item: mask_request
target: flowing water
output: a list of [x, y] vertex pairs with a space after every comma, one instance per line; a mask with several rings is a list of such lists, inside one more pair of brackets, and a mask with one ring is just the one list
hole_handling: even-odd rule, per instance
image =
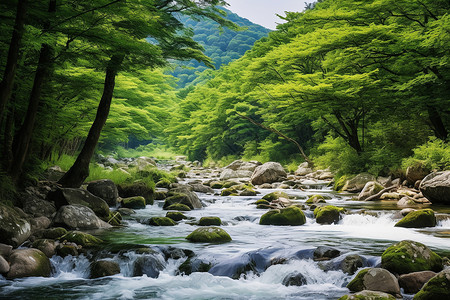
[[[276, 190], [259, 190], [260, 195], [253, 197], [231, 196], [227, 197], [199, 194], [200, 199], [207, 205], [202, 209], [185, 212], [190, 219], [182, 221], [174, 227], [157, 227], [145, 225], [143, 221], [153, 216], [164, 216], [166, 212], [162, 210], [162, 203], [158, 201], [125, 220], [126, 227], [95, 233], [101, 238], [107, 241], [110, 248], [102, 254], [102, 258], [117, 261], [122, 273], [113, 276], [89, 280], [90, 257], [83, 256], [62, 258], [55, 256], [51, 259], [54, 270], [53, 278], [28, 278], [8, 281], [0, 277], [0, 299], [316, 299], [336, 299], [349, 292], [345, 287], [353, 277], [332, 266], [339, 264], [339, 257], [330, 262], [315, 262], [311, 254], [318, 246], [329, 246], [340, 250], [343, 254], [341, 258], [348, 254], [359, 254], [365, 258], [367, 266], [378, 266], [383, 251], [394, 242], [408, 239], [423, 243], [444, 256], [450, 254], [450, 220], [439, 221], [436, 228], [410, 229], [394, 227], [396, 221], [393, 217], [399, 209], [391, 204], [369, 203], [351, 201], [349, 196], [338, 195], [327, 189], [319, 186], [308, 190], [286, 190], [299, 198], [298, 203], [304, 203], [309, 195], [320, 194], [331, 196], [329, 204], [344, 207], [353, 214], [345, 215], [337, 225], [318, 225], [310, 212], [306, 210], [307, 222], [302, 226], [259, 226], [259, 218], [265, 211], [256, 208], [252, 203], [262, 196]], [[203, 216], [219, 216], [222, 220], [224, 229], [232, 236], [232, 242], [223, 244], [191, 244], [184, 238], [197, 227], [192, 223]], [[178, 268], [188, 258], [184, 255], [170, 255], [178, 249], [190, 250], [195, 253], [194, 259], [213, 265], [209, 272], [195, 272], [189, 275], [180, 274]], [[141, 276], [133, 276], [134, 264], [147, 255], [136, 249], [144, 246], [152, 248], [152, 263], [160, 263], [162, 270], [154, 274], [147, 272]], [[299, 272], [306, 278], [306, 284], [299, 286], [286, 286], [281, 283], [288, 274]], [[252, 269], [247, 272], [235, 272], [252, 260]], [[445, 208], [432, 207], [436, 210], [448, 213]], [[371, 214], [356, 213], [363, 209]]]

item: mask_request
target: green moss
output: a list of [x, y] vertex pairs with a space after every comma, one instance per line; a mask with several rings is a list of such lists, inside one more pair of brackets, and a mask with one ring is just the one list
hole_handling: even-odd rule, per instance
[[187, 206], [191, 209], [193, 208], [188, 195], [184, 193], [175, 192], [171, 192], [170, 194], [171, 196], [165, 199], [164, 206], [163, 204], [163, 209], [167, 209], [170, 206], [177, 203], [183, 204]]
[[326, 203], [324, 196], [320, 195], [314, 195], [310, 197], [309, 198], [305, 203], [309, 205], [310, 204]]
[[140, 196], [134, 196], [136, 197], [131, 197], [122, 199], [122, 207], [133, 209], [142, 209], [146, 207], [146, 201], [144, 197]]
[[168, 210], [183, 211], [191, 211], [191, 208], [188, 206], [184, 204], [178, 203], [176, 203], [164, 208], [164, 210]]
[[381, 292], [365, 290], [358, 293], [350, 295], [345, 295], [338, 299], [339, 300], [394, 300], [397, 299], [393, 296], [389, 294]]
[[221, 219], [218, 217], [202, 217], [199, 221], [198, 225], [201, 226], [220, 226], [222, 223]]
[[262, 199], [258, 200], [253, 204], [259, 205], [263, 204], [266, 205], [270, 205], [270, 202], [266, 200]]
[[420, 243], [406, 240], [393, 245], [386, 249], [382, 255], [381, 259], [382, 267], [393, 273], [402, 274], [429, 270], [437, 272], [443, 269], [442, 258], [426, 246]]
[[221, 196], [229, 196], [233, 194], [236, 194], [237, 196], [238, 191], [232, 187], [228, 188], [227, 188], [221, 191]]
[[220, 228], [216, 227], [206, 227], [202, 228], [199, 228], [194, 231], [186, 237], [186, 239], [192, 242], [215, 243], [223, 243], [228, 242], [232, 240], [229, 234], [224, 230]]
[[214, 181], [210, 183], [210, 187], [214, 189], [220, 189], [224, 187], [224, 183], [220, 181]]
[[305, 224], [306, 218], [303, 212], [300, 208], [293, 206], [283, 209], [277, 210], [271, 210], [265, 214], [260, 218], [260, 225], [281, 225], [296, 226]]
[[278, 191], [267, 194], [261, 198], [268, 201], [271, 201], [276, 200], [280, 198], [284, 198], [289, 199], [289, 195], [287, 193], [279, 191]]
[[223, 184], [223, 188], [229, 188], [234, 186], [238, 186], [240, 184], [237, 182], [232, 181], [228, 181]]
[[429, 209], [421, 209], [423, 210], [419, 210], [408, 213], [405, 217], [395, 224], [395, 227], [418, 228], [429, 227], [435, 227], [436, 225], [436, 218], [434, 213], [433, 210]]
[[174, 226], [177, 224], [171, 218], [165, 217], [152, 217], [149, 221], [149, 225], [156, 226]]
[[187, 218], [183, 213], [175, 211], [170, 211], [166, 213], [166, 217], [167, 217], [175, 221], [180, 221]]
[[171, 184], [171, 181], [169, 179], [165, 178], [161, 179], [161, 180], [157, 182], [155, 186], [159, 188], [169, 188]]
[[58, 239], [62, 236], [66, 234], [67, 234], [67, 230], [65, 228], [59, 227], [55, 227], [57, 228], [52, 228], [48, 229], [43, 232], [43, 237], [49, 239]]
[[425, 300], [444, 299], [448, 299], [450, 288], [450, 269], [447, 269], [437, 274], [435, 277], [434, 277], [429, 280], [418, 293], [414, 296], [413, 300]]
[[341, 213], [345, 211], [345, 209], [330, 205], [329, 205], [321, 207], [317, 207], [314, 211], [314, 215], [316, 219], [316, 222], [320, 224], [327, 224], [338, 223], [341, 218]]
[[256, 191], [250, 188], [246, 188], [246, 189], [239, 193], [239, 196], [255, 196], [257, 195]]
[[103, 241], [89, 234], [83, 232], [77, 231], [71, 231], [66, 234], [62, 236], [59, 240], [62, 241], [67, 240], [65, 241], [76, 243], [74, 244], [80, 245], [84, 247], [89, 247], [98, 246], [103, 243]]
[[352, 281], [348, 283], [347, 287], [350, 291], [355, 292], [361, 291], [365, 289], [364, 282], [364, 275], [366, 275], [368, 273], [369, 269], [364, 269], [359, 272], [358, 273]]
[[335, 180], [335, 181], [333, 189], [336, 191], [341, 192], [345, 184], [352, 176], [348, 175], [344, 175]]

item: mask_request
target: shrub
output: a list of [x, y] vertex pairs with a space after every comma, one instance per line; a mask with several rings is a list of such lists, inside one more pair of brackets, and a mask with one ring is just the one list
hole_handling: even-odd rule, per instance
[[450, 144], [435, 137], [430, 137], [428, 142], [413, 149], [414, 154], [407, 158], [402, 161], [402, 167], [405, 169], [410, 166], [414, 165], [420, 162], [424, 164], [428, 168], [434, 170], [450, 170]]

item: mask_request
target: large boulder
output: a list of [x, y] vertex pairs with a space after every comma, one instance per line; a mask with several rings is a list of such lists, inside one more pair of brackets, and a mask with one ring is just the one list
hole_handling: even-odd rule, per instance
[[163, 208], [166, 208], [173, 204], [178, 203], [180, 203], [188, 206], [189, 208], [194, 209], [198, 209], [203, 207], [201, 202], [196, 193], [191, 191], [188, 189], [184, 187], [180, 187], [171, 190], [168, 195], [169, 197], [165, 199], [165, 202]]
[[220, 180], [222, 180], [222, 181], [231, 179], [236, 178], [244, 178], [251, 177], [253, 173], [252, 171], [244, 170], [237, 170], [225, 169], [221, 172], [220, 176]]
[[143, 182], [135, 182], [137, 183], [127, 184], [120, 184], [117, 186], [119, 194], [120, 197], [125, 198], [140, 196], [144, 197], [146, 201], [146, 204], [151, 205], [153, 205], [154, 199], [154, 189], [148, 186]]
[[54, 203], [24, 193], [20, 196], [21, 198], [22, 207], [24, 212], [32, 216], [37, 217], [44, 216], [50, 218], [53, 216], [56, 210]]
[[55, 191], [49, 193], [48, 198], [55, 203], [56, 208], [59, 209], [63, 206], [76, 204], [81, 205], [88, 207], [94, 211], [97, 216], [102, 217], [109, 217], [110, 211], [108, 204], [102, 199], [92, 194], [88, 191], [80, 188], [60, 188]]
[[295, 175], [299, 176], [303, 176], [308, 174], [313, 173], [313, 169], [309, 166], [308, 162], [303, 162], [303, 163], [299, 165], [297, 169], [294, 173]]
[[449, 294], [450, 280], [450, 269], [445, 269], [429, 280], [421, 290], [414, 296], [413, 300], [425, 300], [444, 299], [448, 299]]
[[405, 240], [391, 246], [384, 251], [381, 257], [381, 263], [382, 267], [396, 274], [406, 274], [414, 272], [425, 271], [429, 270], [437, 272], [443, 269], [443, 265], [442, 258], [426, 246], [418, 242]]
[[291, 206], [283, 209], [276, 209], [268, 211], [267, 213], [261, 216], [259, 224], [262, 225], [276, 225], [281, 226], [285, 225], [290, 226], [297, 226], [302, 225], [306, 223], [306, 218], [302, 210], [295, 206]]
[[435, 227], [436, 225], [436, 218], [433, 210], [431, 209], [421, 209], [423, 210], [419, 210], [410, 212], [398, 222], [395, 225], [395, 227], [418, 228], [431, 227]]
[[76, 204], [74, 205], [70, 205], [62, 206], [58, 211], [53, 221], [54, 225], [63, 227], [69, 229], [90, 229], [109, 228], [113, 226], [103, 221], [99, 218], [95, 214], [92, 209], [83, 205]]
[[279, 182], [285, 179], [287, 175], [283, 167], [279, 163], [275, 162], [269, 162], [257, 167], [251, 176], [251, 180], [252, 184], [257, 185], [268, 183]]
[[134, 197], [123, 198], [121, 202], [121, 206], [124, 208], [135, 209], [142, 209], [146, 208], [146, 201], [144, 197], [140, 196], [132, 196]]
[[120, 267], [118, 263], [113, 261], [103, 260], [99, 260], [101, 261], [96, 261], [91, 264], [90, 269], [90, 278], [92, 279], [115, 275], [120, 273]]
[[11, 254], [9, 258], [10, 265], [10, 269], [6, 276], [7, 279], [11, 279], [27, 277], [49, 277], [51, 273], [51, 265], [48, 257], [41, 251], [37, 249], [32, 248], [26, 249], [14, 250]]
[[370, 268], [361, 270], [351, 282], [347, 286], [348, 289], [353, 292], [359, 292], [365, 290], [378, 291], [388, 293], [396, 296], [400, 294], [400, 289], [397, 278], [391, 273], [388, 270], [380, 268]]
[[204, 228], [199, 228], [195, 230], [190, 234], [186, 237], [186, 239], [192, 242], [211, 243], [223, 243], [228, 242], [232, 240], [229, 234], [224, 230], [218, 227], [202, 227]]
[[423, 271], [419, 272], [415, 272], [408, 274], [401, 275], [398, 280], [399, 280], [400, 287], [404, 289], [404, 292], [410, 294], [414, 294], [418, 292], [424, 285], [427, 282], [433, 277], [437, 274], [436, 273], [431, 271]]
[[431, 170], [422, 163], [417, 163], [413, 165], [408, 167], [406, 171], [406, 178], [409, 184], [410, 184], [414, 185], [416, 181], [424, 179], [431, 171]]
[[220, 218], [218, 217], [210, 216], [206, 216], [208, 217], [201, 217], [198, 224], [200, 226], [218, 226], [222, 225], [222, 222]]
[[423, 195], [434, 204], [445, 204], [450, 205], [450, 171], [444, 171], [442, 172], [438, 172], [432, 173], [426, 176], [422, 181], [419, 188]]
[[133, 266], [133, 276], [139, 276], [146, 275], [151, 278], [157, 278], [162, 270], [164, 269], [164, 258], [159, 253], [155, 252], [150, 249], [149, 253], [146, 254], [137, 258]]
[[143, 157], [138, 157], [134, 162], [139, 170], [144, 170], [149, 167], [156, 167], [157, 164], [156, 164], [155, 160], [149, 157], [147, 157], [141, 156]]
[[101, 239], [97, 238], [90, 234], [84, 232], [78, 231], [71, 231], [60, 237], [60, 241], [65, 241], [77, 244], [78, 245], [85, 247], [93, 247], [100, 246], [103, 242]]
[[320, 224], [330, 224], [337, 223], [342, 219], [341, 214], [341, 213], [345, 211], [345, 209], [330, 205], [326, 205], [328, 206], [317, 207], [314, 211], [314, 215], [316, 219], [316, 222]]
[[359, 202], [360, 201], [363, 201], [367, 199], [367, 198], [376, 194], [385, 188], [382, 185], [375, 181], [371, 181], [366, 183], [363, 189], [360, 193], [358, 197]]
[[17, 247], [27, 240], [31, 233], [31, 226], [29, 222], [21, 217], [14, 209], [8, 206], [0, 204], [0, 243], [11, 245]]
[[117, 205], [117, 200], [118, 196], [119, 196], [117, 187], [112, 180], [106, 179], [102, 179], [104, 180], [98, 180], [90, 182], [89, 183], [87, 187], [87, 190], [94, 195], [104, 200], [108, 205], [113, 207]]
[[214, 190], [210, 187], [203, 184], [189, 184], [192, 188], [192, 190], [196, 192], [205, 193], [214, 194]]
[[343, 187], [342, 186], [342, 191], [346, 191], [349, 192], [358, 193], [362, 191], [367, 182], [374, 181], [376, 180], [375, 176], [372, 175], [368, 173], [361, 173], [346, 181]]

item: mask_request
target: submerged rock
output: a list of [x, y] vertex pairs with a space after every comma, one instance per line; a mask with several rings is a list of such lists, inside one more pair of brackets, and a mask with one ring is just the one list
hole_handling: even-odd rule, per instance
[[408, 213], [405, 217], [395, 224], [395, 227], [418, 228], [429, 227], [435, 227], [436, 225], [436, 218], [434, 213], [433, 210], [429, 209], [423, 209], [421, 210], [413, 211]]
[[437, 272], [443, 269], [443, 265], [442, 258], [423, 244], [417, 242], [405, 240], [391, 246], [384, 251], [381, 257], [381, 263], [382, 267], [396, 274], [407, 274], [409, 273], [428, 270]]
[[177, 222], [187, 218], [183, 213], [174, 211], [170, 211], [166, 213], [166, 217], [167, 217], [173, 220], [173, 221], [177, 221]]
[[337, 223], [342, 219], [341, 214], [341, 213], [345, 211], [345, 209], [330, 205], [326, 205], [328, 206], [318, 207], [314, 210], [314, 215], [316, 219], [316, 222], [320, 224], [330, 224]]
[[21, 217], [14, 209], [8, 206], [0, 204], [0, 243], [11, 245], [17, 247], [27, 240], [31, 234], [31, 226], [29, 222]]
[[100, 261], [96, 261], [91, 264], [90, 269], [91, 275], [90, 273], [90, 278], [92, 279], [115, 275], [120, 273], [120, 267], [118, 263], [113, 261], [102, 260]]
[[301, 286], [307, 284], [307, 280], [305, 276], [300, 273], [298, 273], [294, 272], [294, 273], [289, 274], [283, 279], [282, 284], [286, 286]]
[[432, 173], [426, 176], [422, 181], [420, 185], [420, 190], [425, 197], [433, 203], [436, 204], [440, 203], [450, 205], [450, 171], [444, 171], [442, 172], [438, 172]]
[[10, 265], [10, 269], [6, 276], [7, 279], [11, 279], [27, 277], [49, 277], [51, 273], [51, 265], [48, 257], [41, 251], [37, 249], [31, 248], [29, 249], [21, 249], [12, 251], [12, 252], [9, 258]]
[[450, 269], [445, 269], [429, 280], [421, 290], [414, 296], [413, 300], [425, 300], [444, 299], [448, 299], [449, 294], [450, 280]]
[[199, 228], [194, 231], [186, 237], [186, 239], [192, 242], [213, 243], [223, 243], [228, 242], [232, 240], [229, 234], [224, 230], [220, 228], [216, 227], [207, 227], [203, 228]]
[[149, 225], [156, 226], [174, 226], [177, 224], [171, 218], [167, 217], [152, 217], [149, 221]]
[[277, 225], [281, 226], [285, 225], [290, 226], [297, 226], [302, 225], [306, 223], [306, 218], [302, 210], [295, 206], [291, 206], [283, 209], [279, 209], [271, 210], [262, 216], [261, 216], [259, 224], [262, 225]]
[[325, 246], [320, 246], [314, 250], [314, 255], [313, 253], [314, 259], [314, 260], [318, 261], [319, 260], [329, 260], [333, 258], [337, 257], [340, 255], [340, 251], [334, 248], [329, 247]]
[[157, 278], [162, 270], [164, 269], [164, 260], [161, 256], [156, 253], [152, 253], [150, 254], [146, 254], [137, 258], [135, 261], [133, 268], [133, 276], [141, 276], [145, 274], [149, 277], [153, 278]]
[[365, 290], [378, 291], [388, 293], [396, 296], [400, 294], [400, 289], [397, 278], [391, 273], [387, 270], [380, 268], [368, 268], [360, 271], [356, 276], [347, 286], [350, 291], [357, 292]]

